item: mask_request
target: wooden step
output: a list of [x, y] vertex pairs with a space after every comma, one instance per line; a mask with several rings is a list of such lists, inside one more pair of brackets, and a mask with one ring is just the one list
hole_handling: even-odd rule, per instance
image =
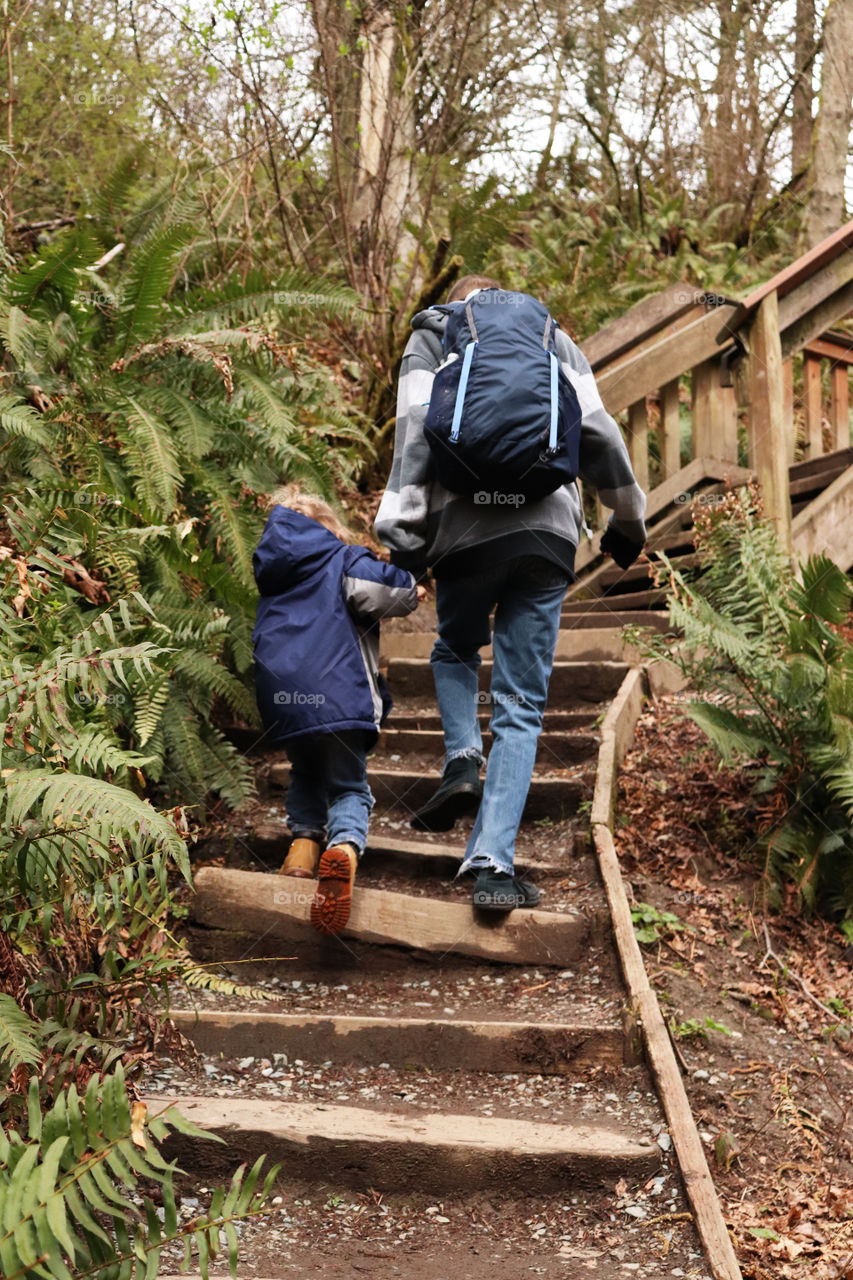
[[[560, 700], [577, 701], [601, 701], [614, 696], [629, 667], [625, 662], [568, 661], [558, 660], [553, 666], [549, 687], [549, 700], [553, 704]], [[400, 659], [394, 658], [388, 664], [388, 682], [394, 697], [436, 696], [431, 666], [427, 659], [410, 658]], [[492, 670], [492, 661], [484, 661], [479, 670], [479, 689], [488, 693]]]
[[[669, 631], [669, 620], [667, 611], [656, 611], [626, 608], [614, 609], [601, 607], [587, 612], [575, 611], [565, 611], [560, 624], [563, 630], [600, 628], [604, 626], [616, 629], [627, 627], [645, 627], [663, 633]], [[607, 597], [601, 597], [599, 603], [603, 605], [607, 601]]]
[[848, 466], [853, 465], [853, 447], [847, 447], [827, 453], [792, 464], [789, 468], [789, 480], [792, 484], [808, 477], [812, 477], [833, 469], [837, 475]]
[[694, 549], [694, 540], [693, 529], [687, 530], [677, 530], [668, 534], [650, 538], [646, 550], [649, 555], [661, 551], [666, 553], [669, 558], [691, 554]]
[[597, 610], [651, 610], [654, 606], [666, 604], [667, 592], [666, 588], [651, 588], [647, 590], [600, 596], [588, 596], [580, 595], [567, 598], [563, 606], [563, 614], [593, 612]]
[[431, 1192], [511, 1187], [526, 1194], [566, 1191], [566, 1187], [612, 1185], [621, 1177], [632, 1180], [651, 1175], [660, 1165], [660, 1151], [651, 1136], [604, 1124], [550, 1124], [458, 1114], [403, 1113], [348, 1106], [200, 1096], [166, 1098], [156, 1095], [145, 1100], [153, 1114], [172, 1104], [192, 1122], [224, 1139], [223, 1146], [185, 1134], [173, 1134], [164, 1145], [164, 1153], [185, 1171], [216, 1179], [240, 1164], [252, 1162], [261, 1154], [304, 1177], [380, 1191], [429, 1188]]
[[[604, 661], [631, 663], [643, 660], [642, 656], [625, 644], [618, 629], [603, 626], [592, 634], [586, 634], [585, 630], [562, 629], [558, 636], [555, 655], [556, 660], [579, 662]], [[417, 633], [387, 633], [383, 630], [380, 637], [381, 662], [386, 665], [396, 659], [428, 659], [435, 640], [434, 634], [425, 632]], [[491, 646], [484, 646], [480, 653], [484, 661], [490, 661], [492, 656]], [[430, 688], [430, 695], [434, 698], [434, 688]]]
[[[590, 733], [559, 732], [552, 730], [544, 730], [540, 735], [537, 760], [540, 764], [563, 767], [589, 760], [597, 751], [599, 737]], [[375, 749], [377, 757], [385, 757], [392, 754], [416, 753], [434, 760], [441, 760], [444, 755], [444, 735], [439, 729], [432, 730], [384, 728]], [[484, 754], [488, 755], [491, 736], [487, 729], [484, 735]]]
[[[602, 594], [609, 588], [622, 587], [631, 583], [644, 584], [648, 581], [651, 586], [651, 566], [644, 564], [635, 564], [626, 570], [622, 570], [617, 567], [611, 568], [600, 577], [599, 582]], [[694, 554], [681, 556], [674, 561], [675, 567], [682, 571], [695, 568], [699, 565], [699, 557]]]
[[825, 553], [847, 572], [853, 565], [853, 470], [845, 469], [832, 483], [809, 503], [804, 510], [796, 515], [792, 523], [792, 537], [794, 549], [801, 560], [811, 555]]
[[[379, 808], [399, 810], [413, 816], [434, 794], [440, 782], [440, 772], [430, 773], [400, 768], [381, 767], [381, 762], [370, 762], [368, 768], [368, 782]], [[524, 818], [530, 822], [547, 816], [557, 821], [576, 812], [579, 804], [591, 795], [595, 780], [594, 768], [581, 775], [574, 771], [571, 776], [534, 776], [531, 782], [524, 811]], [[274, 762], [267, 771], [266, 780], [271, 787], [285, 790], [289, 784], [290, 766], [285, 762]], [[551, 761], [563, 772], [568, 774], [568, 768]], [[552, 766], [551, 773], [555, 775], [556, 771]]]
[[[387, 836], [370, 832], [364, 858], [371, 863], [388, 860], [435, 873], [454, 874], [464, 855], [464, 844], [434, 841], [399, 835]], [[258, 822], [243, 842], [254, 855], [268, 863], [274, 864], [276, 871], [283, 860], [292, 835], [283, 819]], [[565, 874], [568, 868], [565, 861], [526, 858], [520, 851], [516, 858], [516, 866], [521, 871]], [[588, 843], [588, 831], [584, 829], [576, 832], [574, 850], [576, 855], [584, 854]]]
[[789, 491], [792, 499], [800, 498], [806, 495], [820, 492], [847, 469], [850, 464], [846, 457], [839, 458], [837, 453], [830, 455], [824, 455], [824, 460], [829, 460], [829, 464], [818, 470], [811, 471], [790, 481]]
[[[599, 709], [593, 705], [570, 710], [547, 708], [544, 715], [543, 732], [572, 733], [588, 728], [601, 719], [606, 711], [606, 705], [602, 704]], [[385, 729], [402, 730], [441, 730], [441, 719], [439, 713], [432, 706], [420, 711], [404, 705], [395, 707], [385, 723]], [[482, 704], [477, 718], [484, 733], [488, 730], [491, 712], [489, 704]]]
[[326, 937], [312, 930], [308, 916], [316, 883], [289, 877], [205, 866], [196, 873], [189, 918], [194, 924], [271, 944], [298, 944], [300, 959], [310, 951], [346, 952], [349, 938], [377, 946], [403, 947], [414, 951], [475, 956], [504, 963], [568, 966], [581, 950], [590, 932], [590, 920], [575, 910], [556, 913], [535, 909], [517, 910], [497, 918], [475, 914], [470, 904], [355, 886], [349, 923], [341, 936]]
[[620, 1067], [626, 1055], [626, 1038], [621, 1024], [584, 1021], [557, 1024], [478, 1019], [443, 1020], [395, 1016], [365, 1016], [268, 1012], [257, 1008], [251, 1012], [175, 1011], [170, 1015], [176, 1026], [203, 1053], [224, 1058], [267, 1057], [280, 1053], [312, 1063], [328, 1061], [355, 1066], [376, 1066], [382, 1063], [405, 1069], [450, 1070], [567, 1075], [589, 1066]]

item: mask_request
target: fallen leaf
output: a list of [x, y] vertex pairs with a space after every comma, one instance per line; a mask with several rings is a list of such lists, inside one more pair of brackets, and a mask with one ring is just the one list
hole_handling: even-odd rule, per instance
[[133, 1144], [143, 1150], [147, 1148], [147, 1141], [144, 1131], [147, 1113], [147, 1104], [141, 1101], [137, 1101], [133, 1104], [131, 1116], [131, 1136]]

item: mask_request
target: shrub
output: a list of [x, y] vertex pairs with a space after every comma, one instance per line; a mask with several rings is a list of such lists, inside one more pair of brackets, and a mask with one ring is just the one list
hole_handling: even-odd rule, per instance
[[763, 518], [756, 490], [750, 486], [695, 510], [695, 538], [701, 566], [695, 576], [686, 576], [663, 554], [661, 577], [668, 576], [670, 620], [683, 636], [679, 642], [653, 641], [655, 653], [678, 663], [698, 694], [687, 706], [687, 714], [701, 727], [726, 763], [747, 765], [762, 806], [763, 872], [768, 901], [778, 903], [782, 882], [793, 880], [807, 910], [817, 907], [835, 916], [853, 916], [853, 647], [843, 632], [853, 594], [850, 578], [825, 556], [812, 556], [796, 570], [778, 545], [772, 528]]
[[[0, 341], [4, 380], [0, 401], [0, 487], [7, 515], [0, 536], [0, 1266], [5, 1276], [154, 1276], [163, 1241], [186, 1237], [204, 1273], [223, 1231], [235, 1266], [234, 1219], [259, 1212], [274, 1172], [259, 1191], [259, 1165], [214, 1194], [208, 1214], [183, 1227], [177, 1221], [172, 1174], [156, 1145], [171, 1129], [188, 1127], [176, 1113], [150, 1118], [127, 1086], [154, 1043], [180, 1041], [164, 1020], [169, 981], [236, 989], [195, 966], [167, 928], [176, 886], [190, 882], [191, 815], [210, 797], [237, 806], [252, 790], [251, 770], [216, 724], [223, 712], [252, 722], [256, 709], [247, 683], [255, 596], [250, 557], [263, 521], [263, 495], [283, 480], [302, 476], [327, 497], [350, 476], [361, 436], [323, 367], [282, 342], [278, 324], [286, 313], [348, 310], [352, 295], [323, 281], [267, 280], [259, 273], [215, 290], [195, 288], [188, 214], [173, 218], [150, 204], [124, 217], [125, 254], [99, 269], [115, 233], [93, 219], [6, 275], [0, 287]], [[152, 1183], [160, 1189], [163, 1219], [141, 1191]]]

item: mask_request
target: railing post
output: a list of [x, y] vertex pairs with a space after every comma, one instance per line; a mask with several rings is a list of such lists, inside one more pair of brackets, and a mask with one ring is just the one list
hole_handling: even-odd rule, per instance
[[738, 464], [737, 418], [736, 399], [732, 390], [721, 385], [720, 368], [718, 361], [709, 360], [697, 365], [692, 371], [692, 432], [694, 457], [709, 457]]
[[788, 447], [787, 455], [789, 464], [795, 462], [796, 444], [796, 434], [794, 428], [794, 394], [793, 361], [790, 357], [783, 362], [783, 408]]
[[668, 479], [680, 469], [680, 421], [679, 398], [679, 379], [674, 379], [660, 388], [660, 451], [662, 479]]
[[646, 400], [644, 398], [629, 406], [628, 437], [628, 449], [634, 475], [640, 487], [647, 493], [649, 486], [648, 424]]
[[777, 292], [773, 291], [762, 300], [754, 313], [747, 335], [747, 355], [738, 368], [739, 397], [746, 407], [750, 460], [756, 471], [761, 488], [766, 516], [775, 526], [782, 547], [792, 553], [791, 516], [787, 444], [784, 411], [784, 391]]
[[813, 458], [821, 455], [823, 451], [821, 363], [820, 357], [805, 352], [803, 358], [805, 428], [804, 457]]
[[691, 377], [692, 448], [694, 458], [714, 456], [711, 435], [712, 366], [708, 360], [692, 368]]
[[848, 366], [845, 362], [832, 363], [831, 372], [831, 385], [830, 418], [832, 437], [832, 449], [836, 450], [848, 447], [850, 443]]

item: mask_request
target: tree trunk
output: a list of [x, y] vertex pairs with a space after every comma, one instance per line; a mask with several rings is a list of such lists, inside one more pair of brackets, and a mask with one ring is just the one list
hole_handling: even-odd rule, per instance
[[795, 81], [792, 98], [792, 175], [794, 179], [807, 168], [810, 154], [813, 122], [813, 68], [815, 33], [815, 0], [797, 0], [796, 9], [794, 45]]
[[[719, 33], [717, 51], [717, 70], [713, 88], [716, 105], [708, 143], [708, 159], [707, 166], [709, 203], [713, 206], [736, 204], [742, 192], [742, 181], [747, 172], [744, 163], [744, 121], [735, 126], [737, 112], [738, 66], [737, 57], [743, 22], [739, 0], [718, 0], [716, 5], [719, 22]], [[736, 223], [738, 214], [733, 210], [726, 214], [725, 223], [727, 227]]]
[[404, 269], [415, 243], [403, 224], [417, 214], [417, 178], [415, 166], [415, 124], [413, 82], [403, 12], [397, 13], [392, 3], [383, 0], [360, 11], [345, 0], [328, 0], [314, 5], [314, 19], [319, 40], [331, 129], [331, 148], [347, 268], [350, 281], [372, 306], [382, 309], [387, 305], [390, 283], [396, 269]]
[[844, 213], [844, 188], [853, 97], [853, 0], [830, 0], [825, 16], [820, 101], [813, 137], [804, 236], [806, 249], [818, 244], [842, 224]]

